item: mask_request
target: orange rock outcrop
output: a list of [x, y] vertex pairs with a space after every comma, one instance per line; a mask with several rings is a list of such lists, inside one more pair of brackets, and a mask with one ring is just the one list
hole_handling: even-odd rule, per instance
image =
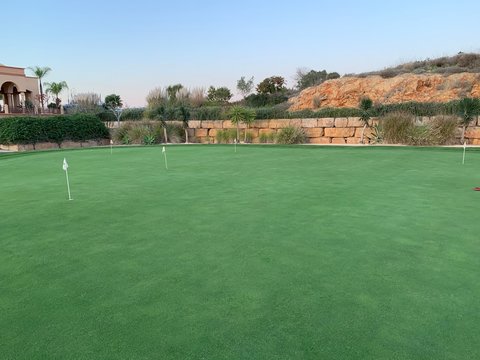
[[318, 86], [308, 88], [304, 90], [297, 96], [290, 99], [290, 111], [332, 107], [349, 107], [354, 108], [358, 107], [359, 101], [362, 97], [368, 97], [376, 103], [387, 104], [415, 101], [420, 102], [446, 102], [464, 97], [480, 97], [480, 74], [474, 73], [459, 73], [450, 75], [435, 74], [425, 75], [406, 74], [386, 79], [379, 76], [369, 76], [364, 78], [354, 77], [345, 77], [327, 81]]

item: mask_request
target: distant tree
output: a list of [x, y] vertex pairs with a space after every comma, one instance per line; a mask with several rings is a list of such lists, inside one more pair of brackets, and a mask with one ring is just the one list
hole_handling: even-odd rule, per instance
[[259, 94], [273, 94], [287, 90], [286, 89], [285, 84], [285, 80], [283, 77], [279, 76], [273, 76], [265, 79], [257, 85], [256, 89]]
[[50, 93], [54, 95], [55, 96], [55, 100], [56, 108], [60, 108], [61, 100], [59, 97], [59, 95], [64, 89], [68, 89], [68, 84], [64, 81], [62, 81], [57, 83], [55, 82], [47, 83], [43, 84], [47, 87], [46, 89], [46, 93]]
[[335, 72], [331, 72], [333, 73], [328, 73], [327, 78], [327, 80], [336, 79], [341, 77], [339, 73]]
[[227, 87], [223, 87], [217, 88], [210, 86], [207, 92], [207, 99], [211, 102], [223, 103], [227, 103], [231, 98], [233, 96], [231, 92]]
[[120, 96], [116, 94], [110, 94], [105, 97], [105, 100], [104, 107], [108, 110], [113, 113], [117, 121], [117, 126], [121, 125], [120, 124], [120, 119], [123, 111], [122, 106], [123, 108], [123, 104]]
[[297, 69], [297, 72], [295, 78], [297, 82], [296, 87], [299, 91], [309, 87], [314, 86], [320, 85], [322, 83], [327, 80], [339, 78], [341, 76], [337, 72], [327, 73], [326, 70], [319, 71], [311, 70], [309, 71], [305, 69]]
[[27, 68], [39, 79], [40, 94], [40, 98], [42, 109], [43, 111], [44, 107], [44, 96], [42, 80], [51, 70], [52, 69], [48, 67], [44, 67], [34, 66], [36, 67], [31, 67]]
[[[255, 110], [246, 108], [245, 107], [236, 105], [231, 108], [228, 115], [232, 123], [236, 125], [237, 134], [236, 135], [236, 141], [239, 142], [239, 124], [244, 123], [248, 126], [252, 124], [255, 119], [256, 115]], [[245, 142], [246, 140], [246, 130], [245, 132]]]
[[177, 95], [182, 88], [183, 90], [183, 85], [179, 84], [174, 84], [176, 85], [169, 85], [166, 89], [167, 96], [170, 103], [171, 104], [175, 104], [177, 100]]
[[79, 93], [72, 96], [72, 102], [75, 106], [76, 112], [89, 113], [94, 113], [98, 112], [101, 107], [101, 99], [100, 95], [92, 92], [86, 93]]
[[149, 108], [153, 108], [157, 106], [164, 105], [165, 105], [168, 99], [167, 93], [165, 92], [167, 91], [162, 88], [158, 87], [156, 87], [149, 92], [146, 98], [147, 104]]
[[108, 107], [123, 107], [123, 103], [120, 96], [116, 94], [110, 94], [105, 97], [105, 106]]
[[243, 98], [244, 98], [249, 95], [252, 91], [254, 86], [254, 78], [253, 76], [247, 81], [243, 75], [237, 82], [237, 90], [242, 94]]
[[360, 143], [364, 144], [364, 137], [365, 129], [370, 126], [369, 121], [371, 117], [370, 111], [373, 106], [373, 102], [370, 98], [366, 97], [362, 97], [360, 101], [359, 106], [361, 113], [360, 119], [363, 123], [364, 125], [362, 131], [360, 142]]

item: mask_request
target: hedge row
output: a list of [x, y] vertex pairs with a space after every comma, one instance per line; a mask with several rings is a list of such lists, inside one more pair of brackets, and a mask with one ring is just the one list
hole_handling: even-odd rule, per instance
[[[288, 104], [280, 104], [280, 105], [264, 107], [254, 107], [257, 120], [270, 119], [316, 118], [323, 118], [356, 117], [362, 116], [362, 111], [357, 108], [326, 108], [315, 110], [309, 109], [293, 112], [288, 111]], [[370, 109], [370, 116], [375, 117], [382, 116], [391, 113], [401, 112], [417, 116], [457, 115], [461, 112], [459, 106], [459, 99], [444, 103], [431, 103], [409, 102], [393, 104], [379, 104]], [[230, 106], [204, 106], [202, 107], [189, 109], [190, 119], [195, 120], [227, 120]], [[133, 109], [125, 109], [121, 118], [122, 121], [130, 120], [142, 120], [147, 117], [146, 109], [140, 108]], [[105, 111], [97, 114], [102, 121], [116, 121], [114, 116], [111, 112]], [[480, 107], [477, 111], [480, 112]]]
[[65, 140], [78, 141], [95, 140], [100, 139], [109, 138], [109, 132], [102, 121], [96, 115], [82, 114], [74, 115], [63, 115], [44, 117], [36, 117], [28, 116], [0, 119], [0, 144], [33, 144], [41, 142], [53, 142], [59, 144]]

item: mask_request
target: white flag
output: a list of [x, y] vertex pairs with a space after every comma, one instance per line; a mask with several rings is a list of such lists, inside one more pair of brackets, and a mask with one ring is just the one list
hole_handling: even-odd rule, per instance
[[111, 138], [110, 143], [110, 145], [113, 145], [113, 140]]
[[464, 143], [464, 150], [466, 147], [466, 140]]
[[165, 153], [166, 149], [165, 151], [165, 146], [163, 146], [162, 151], [162, 153]]
[[68, 164], [65, 157], [63, 161], [63, 165], [62, 167], [64, 171], [67, 171], [68, 167]]

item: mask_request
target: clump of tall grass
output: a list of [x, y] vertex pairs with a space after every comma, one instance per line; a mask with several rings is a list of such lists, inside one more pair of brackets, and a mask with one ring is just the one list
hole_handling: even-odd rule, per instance
[[289, 126], [280, 130], [278, 134], [277, 135], [277, 143], [282, 144], [301, 144], [306, 142], [307, 138], [305, 132], [302, 128], [293, 126]]
[[456, 133], [458, 125], [458, 119], [453, 116], [442, 116], [436, 117], [425, 124], [416, 124], [414, 115], [406, 113], [391, 113], [380, 118], [382, 137], [386, 143], [412, 145], [422, 146], [423, 145], [443, 145], [454, 144], [456, 141]]

